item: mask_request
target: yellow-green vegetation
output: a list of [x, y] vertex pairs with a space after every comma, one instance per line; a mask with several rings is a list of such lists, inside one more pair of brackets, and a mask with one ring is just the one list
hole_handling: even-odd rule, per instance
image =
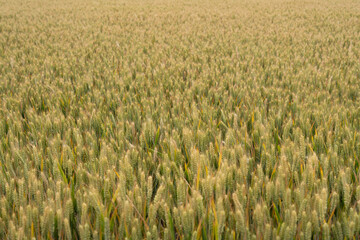
[[360, 233], [360, 8], [358, 1], [342, 0], [302, 0], [296, 1], [274, 0], [183, 0], [179, 1], [47, 0], [0, 0], [0, 239], [204, 239], [359, 239]]

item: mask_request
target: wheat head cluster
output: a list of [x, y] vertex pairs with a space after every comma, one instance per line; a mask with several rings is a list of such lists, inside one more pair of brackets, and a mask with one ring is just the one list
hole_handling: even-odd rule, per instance
[[251, 239], [360, 239], [360, 5], [357, 0], [143, 0], [0, 0], [0, 239], [98, 240], [139, 239], [191, 240]]

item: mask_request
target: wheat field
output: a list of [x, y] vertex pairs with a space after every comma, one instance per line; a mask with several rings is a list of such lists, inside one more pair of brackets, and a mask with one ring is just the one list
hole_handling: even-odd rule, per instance
[[106, 240], [169, 239], [173, 240], [206, 239], [360, 239], [360, 2], [353, 0], [175, 0], [0, 0], [0, 239], [57, 239]]

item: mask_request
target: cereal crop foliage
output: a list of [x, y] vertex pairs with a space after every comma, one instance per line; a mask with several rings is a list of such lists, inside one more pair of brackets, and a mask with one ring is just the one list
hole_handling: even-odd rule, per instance
[[73, 0], [0, 0], [0, 239], [72, 239], [76, 240], [157, 239], [183, 240], [194, 239], [360, 239], [360, 3], [354, 0]]

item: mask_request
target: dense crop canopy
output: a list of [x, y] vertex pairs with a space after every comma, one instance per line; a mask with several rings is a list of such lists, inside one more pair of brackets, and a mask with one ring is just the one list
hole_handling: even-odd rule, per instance
[[99, 0], [0, 0], [0, 239], [250, 239], [360, 239], [360, 4], [351, 0], [259, 0], [148, 0], [125, 1]]

